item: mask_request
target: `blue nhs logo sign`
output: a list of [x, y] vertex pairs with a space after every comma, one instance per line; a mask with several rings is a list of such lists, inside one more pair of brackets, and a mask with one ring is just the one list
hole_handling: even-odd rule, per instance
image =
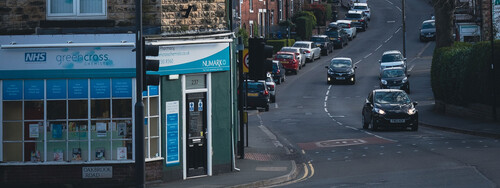
[[47, 58], [46, 53], [47, 52], [26, 52], [25, 55], [25, 62], [45, 62]]

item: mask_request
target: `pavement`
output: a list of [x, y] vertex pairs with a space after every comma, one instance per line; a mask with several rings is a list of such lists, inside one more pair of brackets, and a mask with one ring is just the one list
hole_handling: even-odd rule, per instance
[[[236, 171], [205, 177], [174, 181], [160, 184], [150, 184], [146, 187], [168, 187], [185, 188], [183, 187], [198, 188], [233, 187], [268, 187], [290, 181], [298, 177], [301, 170], [301, 164], [297, 164], [290, 155], [290, 151], [279, 142], [275, 135], [264, 126], [260, 124], [260, 117], [255, 113], [249, 116], [249, 129], [248, 134], [249, 140], [248, 147], [245, 148], [245, 159], [236, 159]], [[427, 93], [426, 100], [420, 101], [417, 107], [419, 111], [419, 125], [442, 130], [491, 138], [500, 139], [500, 121], [492, 121], [460, 116], [453, 116], [438, 112], [434, 109], [435, 105], [429, 81], [423, 92]], [[424, 97], [417, 97], [422, 99]]]

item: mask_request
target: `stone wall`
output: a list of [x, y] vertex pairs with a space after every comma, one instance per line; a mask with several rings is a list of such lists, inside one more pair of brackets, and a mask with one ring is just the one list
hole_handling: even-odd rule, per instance
[[[226, 0], [162, 0], [161, 5], [161, 30], [165, 33], [189, 33], [209, 31], [229, 30], [228, 20], [226, 10]], [[187, 18], [184, 17], [189, 6], [192, 6], [191, 11]]]
[[45, 20], [46, 14], [46, 5], [45, 0], [0, 0], [0, 34], [33, 34], [36, 28], [39, 24], [39, 20]]

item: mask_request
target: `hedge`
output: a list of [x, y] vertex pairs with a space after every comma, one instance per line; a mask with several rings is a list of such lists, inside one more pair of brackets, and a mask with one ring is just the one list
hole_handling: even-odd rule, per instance
[[273, 52], [275, 53], [279, 51], [282, 47], [286, 46], [292, 46], [295, 42], [295, 40], [293, 39], [288, 39], [288, 45], [287, 44], [287, 39], [281, 39], [279, 40], [267, 40], [266, 44], [273, 46]]
[[[456, 43], [451, 47], [437, 48], [434, 52], [431, 68], [431, 83], [435, 99], [440, 100], [449, 104], [453, 104], [463, 106], [473, 103], [478, 103], [491, 105], [492, 100], [492, 89], [494, 88], [496, 92], [496, 103], [500, 105], [500, 77], [498, 74], [500, 71], [496, 70], [496, 75], [492, 79], [491, 70], [491, 46], [489, 41], [474, 44], [460, 43]], [[500, 39], [495, 42], [495, 61], [496, 69], [500, 69], [500, 43]]]
[[313, 25], [312, 27], [312, 22], [309, 18], [305, 17], [300, 17], [296, 19], [296, 31], [299, 38], [299, 40], [308, 40], [312, 35], [312, 31]]

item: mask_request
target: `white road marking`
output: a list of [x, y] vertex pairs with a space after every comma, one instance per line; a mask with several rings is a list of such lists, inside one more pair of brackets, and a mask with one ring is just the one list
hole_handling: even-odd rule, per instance
[[387, 43], [393, 36], [391, 35], [388, 39], [383, 42]]
[[337, 124], [342, 125], [344, 125], [340, 122], [337, 122]]
[[375, 50], [376, 51], [382, 47], [382, 44], [378, 46]]
[[365, 59], [373, 54], [371, 53], [370, 53], [363, 58]]
[[327, 112], [328, 114], [328, 112], [327, 108], [324, 108], [325, 112]]
[[275, 108], [279, 108], [278, 103], [275, 103]]
[[400, 27], [394, 32], [397, 33], [401, 30], [401, 27]]
[[402, 9], [400, 7], [396, 6], [397, 9], [401, 12], [402, 12]]
[[395, 23], [395, 20], [389, 20], [391, 21], [387, 21], [387, 23]]
[[415, 64], [413, 64], [410, 68], [409, 70], [408, 68], [408, 71], [412, 71], [415, 66]]
[[358, 60], [357, 63], [356, 61], [354, 65], [356, 65], [362, 61], [363, 60]]
[[389, 3], [392, 5], [394, 4], [390, 1], [388, 0], [387, 0], [385, 1]]

